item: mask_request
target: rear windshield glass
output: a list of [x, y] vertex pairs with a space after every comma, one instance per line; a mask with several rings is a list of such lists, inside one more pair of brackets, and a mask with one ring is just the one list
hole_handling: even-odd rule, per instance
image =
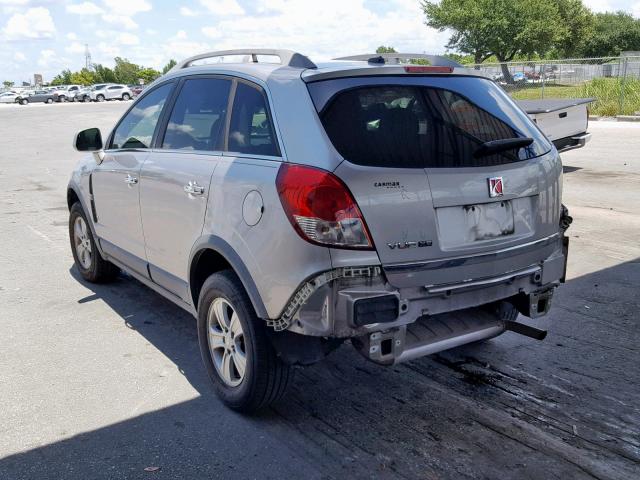
[[[361, 165], [380, 167], [413, 168], [466, 167], [497, 165], [533, 158], [548, 152], [552, 147], [538, 129], [498, 86], [487, 80], [475, 77], [424, 77], [418, 78], [368, 77], [331, 80], [308, 84], [325, 129], [334, 146], [346, 160]], [[478, 155], [478, 148], [486, 142], [524, 137], [534, 139], [529, 146], [488, 154]]]

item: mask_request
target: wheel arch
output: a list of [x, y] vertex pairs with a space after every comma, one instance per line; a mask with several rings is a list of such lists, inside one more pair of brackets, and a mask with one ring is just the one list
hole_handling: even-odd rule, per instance
[[236, 273], [246, 291], [258, 317], [263, 318], [268, 318], [268, 314], [260, 296], [256, 285], [243, 261], [231, 246], [223, 239], [214, 235], [209, 235], [200, 238], [193, 247], [190, 257], [189, 270], [189, 292], [195, 309], [197, 310], [199, 297], [202, 286], [209, 276], [222, 270], [231, 269]]
[[69, 210], [70, 210], [74, 203], [79, 202], [82, 204], [80, 197], [73, 187], [69, 186], [67, 189], [67, 205]]

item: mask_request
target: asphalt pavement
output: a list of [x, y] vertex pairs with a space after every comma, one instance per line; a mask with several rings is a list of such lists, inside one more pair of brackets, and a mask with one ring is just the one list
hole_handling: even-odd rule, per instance
[[567, 281], [557, 292], [551, 314], [531, 323], [550, 332], [542, 343], [510, 332], [492, 340], [387, 369], [367, 362], [347, 344], [313, 367], [298, 370], [289, 395], [276, 406], [253, 418], [228, 411], [213, 395], [199, 357], [195, 319], [126, 275], [109, 285], [85, 284], [75, 271], [69, 247], [65, 191], [69, 175], [80, 155], [71, 147], [74, 131], [96, 125], [107, 132], [127, 106], [123, 103], [0, 106], [0, 480], [41, 479], [358, 478], [481, 479], [640, 479], [640, 125], [592, 121], [593, 141], [584, 148], [564, 154], [564, 200], [574, 218]]

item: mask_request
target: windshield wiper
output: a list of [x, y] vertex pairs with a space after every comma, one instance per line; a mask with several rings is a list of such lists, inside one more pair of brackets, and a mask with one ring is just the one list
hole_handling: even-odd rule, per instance
[[522, 138], [512, 138], [489, 141], [482, 144], [475, 150], [473, 155], [475, 158], [479, 158], [508, 150], [514, 150], [529, 146], [533, 143], [533, 139], [528, 137]]

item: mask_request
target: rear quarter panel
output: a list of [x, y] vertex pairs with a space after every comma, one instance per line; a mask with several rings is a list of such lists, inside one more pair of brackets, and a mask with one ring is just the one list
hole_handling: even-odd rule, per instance
[[[270, 318], [277, 318], [293, 294], [308, 277], [331, 268], [331, 259], [328, 248], [312, 245], [301, 238], [295, 231], [284, 213], [276, 188], [276, 178], [281, 161], [247, 158], [227, 155], [222, 157], [213, 175], [204, 225], [203, 235], [214, 235], [226, 241], [240, 257], [256, 285], [258, 292]], [[257, 191], [262, 198], [264, 209], [261, 217], [257, 224], [250, 226], [243, 217], [243, 204], [246, 197], [251, 191]]]

